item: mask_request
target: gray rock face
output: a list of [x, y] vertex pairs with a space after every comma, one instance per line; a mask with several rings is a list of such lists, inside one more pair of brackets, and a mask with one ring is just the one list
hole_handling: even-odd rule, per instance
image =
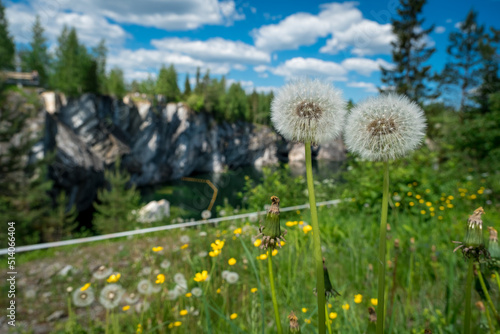
[[[103, 96], [85, 94], [78, 98], [67, 100], [62, 96], [50, 96], [50, 112], [45, 113], [45, 133], [43, 138], [33, 149], [32, 157], [39, 158], [42, 152], [55, 151], [55, 162], [50, 169], [50, 175], [56, 181], [56, 185], [66, 190], [72, 204], [76, 204], [79, 211], [89, 208], [95, 200], [97, 189], [104, 184], [104, 170], [112, 164], [119, 157], [123, 158], [123, 165], [131, 174], [131, 181], [138, 186], [152, 185], [189, 175], [195, 172], [221, 172], [225, 167], [234, 168], [246, 165], [252, 165], [259, 167], [288, 160], [288, 153], [292, 146], [268, 127], [241, 122], [231, 123], [217, 123], [212, 116], [205, 113], [195, 113], [181, 103], [155, 107], [144, 104], [140, 106], [140, 110], [133, 104]], [[341, 157], [341, 153], [324, 154], [328, 156]]]

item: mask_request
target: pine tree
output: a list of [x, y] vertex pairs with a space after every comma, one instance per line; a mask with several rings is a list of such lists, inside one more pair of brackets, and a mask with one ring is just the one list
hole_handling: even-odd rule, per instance
[[134, 185], [129, 187], [130, 175], [125, 171], [120, 171], [121, 163], [119, 158], [115, 163], [113, 170], [105, 170], [105, 178], [107, 183], [107, 187], [98, 191], [98, 203], [93, 203], [97, 211], [94, 216], [93, 223], [96, 230], [100, 233], [104, 234], [133, 229], [136, 224], [136, 218], [131, 211], [138, 209], [140, 200], [139, 194]]
[[50, 57], [48, 53], [47, 40], [44, 36], [44, 29], [41, 24], [39, 16], [37, 14], [35, 22], [33, 25], [32, 30], [33, 35], [30, 44], [30, 50], [27, 50], [21, 53], [21, 65], [22, 71], [26, 72], [37, 71], [39, 78], [40, 86], [45, 86], [48, 82], [48, 72], [50, 64]]
[[191, 93], [191, 86], [189, 78], [189, 74], [186, 74], [186, 76], [184, 84], [184, 90], [183, 95], [185, 102], [188, 99]]
[[126, 89], [124, 79], [123, 71], [119, 68], [113, 68], [110, 72], [109, 74], [107, 91], [113, 96], [117, 98], [121, 99], [125, 96], [126, 92]]
[[500, 43], [500, 31], [490, 27], [489, 33], [485, 34], [486, 38], [480, 47], [480, 51], [483, 59], [483, 63], [480, 71], [481, 81], [481, 85], [476, 91], [473, 98], [475, 102], [479, 105], [479, 111], [483, 114], [489, 112], [491, 109], [490, 96], [500, 91], [500, 78], [498, 74], [500, 67], [500, 57], [498, 44]]
[[0, 70], [6, 69], [7, 70], [13, 70], [14, 68], [15, 46], [13, 38], [9, 32], [8, 26], [8, 22], [5, 16], [5, 8], [0, 0]]
[[107, 50], [106, 44], [103, 38], [98, 45], [92, 49], [92, 52], [96, 62], [97, 66], [97, 70], [96, 70], [99, 87], [98, 92], [102, 94], [108, 94], [109, 92], [107, 91], [108, 87], [106, 73], [106, 59], [108, 48]]
[[426, 0], [400, 0], [401, 6], [397, 11], [401, 19], [392, 19], [393, 32], [396, 36], [396, 41], [390, 43], [393, 47], [392, 56], [395, 67], [394, 69], [383, 68], [381, 65], [382, 81], [387, 87], [382, 87], [378, 89], [382, 92], [393, 92], [406, 95], [411, 99], [421, 103], [423, 99], [436, 97], [427, 86], [427, 82], [430, 78], [429, 70], [432, 67], [423, 65], [435, 51], [435, 48], [428, 47], [426, 40], [427, 35], [433, 31], [434, 25], [427, 29], [423, 29], [422, 26], [424, 19], [418, 19]]
[[180, 97], [180, 92], [177, 81], [177, 74], [172, 63], [168, 69], [163, 66], [160, 70], [156, 86], [156, 93], [161, 94], [165, 96], [167, 102], [175, 102], [179, 101]]
[[64, 191], [61, 191], [57, 197], [55, 205], [51, 215], [45, 219], [42, 231], [43, 240], [47, 242], [61, 240], [70, 237], [73, 231], [77, 226], [76, 220], [78, 213], [75, 206], [68, 207], [68, 199]]
[[197, 67], [196, 73], [196, 77], [194, 93], [200, 95], [202, 94], [201, 86], [201, 76], [200, 67]]
[[471, 10], [468, 14], [465, 20], [461, 24], [458, 31], [454, 31], [449, 34], [449, 39], [450, 43], [447, 48], [447, 52], [451, 57], [452, 60], [446, 64], [440, 76], [442, 84], [446, 86], [458, 87], [460, 90], [460, 100], [459, 111], [464, 111], [470, 107], [470, 92], [471, 88], [476, 87], [480, 82], [480, 76], [481, 66], [483, 59], [481, 52], [481, 47], [485, 40], [484, 26], [477, 24], [477, 13]]
[[233, 83], [230, 87], [227, 94], [226, 107], [226, 117], [225, 117], [227, 121], [235, 121], [240, 120], [251, 121], [250, 113], [250, 109], [247, 101], [247, 97], [245, 92], [239, 83]]

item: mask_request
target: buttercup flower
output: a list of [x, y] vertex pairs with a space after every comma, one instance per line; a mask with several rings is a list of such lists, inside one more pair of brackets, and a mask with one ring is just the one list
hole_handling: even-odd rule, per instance
[[83, 290], [81, 289], [77, 289], [74, 291], [72, 296], [73, 302], [77, 307], [85, 307], [90, 305], [95, 299], [93, 290], [91, 287], [87, 287], [87, 288]]
[[121, 274], [119, 273], [115, 274], [110, 275], [108, 279], [107, 280], [108, 283], [114, 283], [118, 282], [119, 278], [120, 280]]
[[208, 275], [208, 271], [205, 270], [200, 273], [196, 273], [194, 279], [197, 282], [203, 282], [207, 280], [209, 276]]
[[402, 157], [419, 146], [425, 134], [426, 124], [424, 113], [416, 103], [410, 101], [407, 97], [394, 94], [388, 94], [366, 100], [354, 107], [348, 117], [345, 132], [345, 139], [346, 145], [349, 150], [358, 154], [364, 159], [376, 161], [385, 161]]
[[124, 293], [124, 291], [120, 285], [116, 284], [110, 284], [106, 286], [101, 290], [99, 301], [106, 309], [111, 309], [115, 308], [119, 304]]
[[304, 142], [302, 143], [310, 142], [317, 144], [325, 143], [333, 140], [340, 135], [344, 124], [344, 120], [346, 112], [346, 104], [340, 91], [334, 88], [329, 84], [320, 80], [300, 79], [291, 82], [279, 90], [272, 102], [271, 107], [271, 119], [276, 130], [289, 141]]

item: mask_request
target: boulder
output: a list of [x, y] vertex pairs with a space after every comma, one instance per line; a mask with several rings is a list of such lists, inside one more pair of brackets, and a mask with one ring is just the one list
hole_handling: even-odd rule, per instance
[[163, 199], [159, 201], [152, 201], [137, 211], [137, 220], [142, 223], [149, 223], [162, 220], [164, 218], [170, 216], [170, 203]]

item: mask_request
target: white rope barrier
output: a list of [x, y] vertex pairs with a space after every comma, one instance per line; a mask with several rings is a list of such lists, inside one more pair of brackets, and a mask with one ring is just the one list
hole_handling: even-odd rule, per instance
[[[215, 224], [222, 221], [233, 220], [244, 218], [257, 215], [263, 215], [267, 213], [267, 210], [225, 217], [222, 217], [205, 220], [175, 224], [161, 226], [128, 231], [96, 236], [60, 241], [30, 245], [15, 247], [15, 252], [17, 253], [50, 248], [79, 244], [97, 241], [149, 233], [161, 231], [181, 228], [193, 226], [198, 226], [206, 224]], [[280, 208], [280, 212], [285, 212], [308, 208], [310, 207], [309, 204], [304, 204], [290, 207]], [[341, 202], [343, 200], [337, 199], [317, 203], [317, 206], [335, 205]], [[8, 254], [9, 248], [0, 249], [0, 255]]]

